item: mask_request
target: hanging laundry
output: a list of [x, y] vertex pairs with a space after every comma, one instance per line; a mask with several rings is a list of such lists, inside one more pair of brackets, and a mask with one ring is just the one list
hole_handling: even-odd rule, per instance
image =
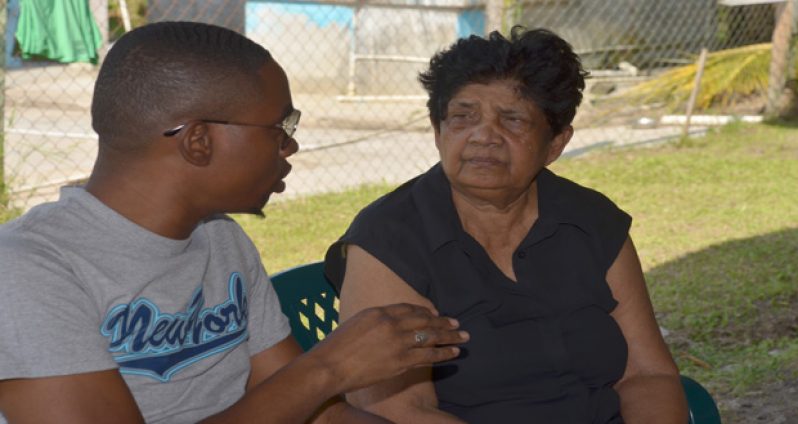
[[21, 6], [16, 36], [23, 59], [31, 59], [44, 58], [64, 63], [81, 62], [97, 63], [102, 40], [99, 29], [93, 17], [87, 0], [21, 0]]

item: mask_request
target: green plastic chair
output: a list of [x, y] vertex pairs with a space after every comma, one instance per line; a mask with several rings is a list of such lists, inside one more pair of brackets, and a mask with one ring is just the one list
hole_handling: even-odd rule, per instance
[[337, 327], [339, 302], [337, 294], [333, 287], [327, 280], [323, 272], [323, 262], [315, 262], [285, 270], [270, 277], [279, 298], [283, 313], [288, 317], [293, 335], [304, 351], [307, 351]]
[[689, 410], [689, 420], [688, 424], [721, 424], [721, 420], [720, 415], [714, 400], [707, 390], [692, 378], [682, 375], [680, 377], [687, 398]]
[[[323, 271], [323, 262], [314, 262], [289, 269], [273, 275], [271, 279], [280, 301], [282, 309], [289, 320], [293, 334], [305, 352], [337, 327], [338, 319], [339, 301], [335, 290], [325, 277]], [[721, 420], [717, 407], [711, 395], [696, 381], [686, 376], [680, 376], [689, 405], [689, 424], [720, 424]]]

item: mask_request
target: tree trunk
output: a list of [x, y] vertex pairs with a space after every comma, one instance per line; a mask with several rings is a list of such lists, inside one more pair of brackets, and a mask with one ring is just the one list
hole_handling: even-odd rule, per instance
[[772, 38], [772, 55], [770, 67], [766, 109], [765, 114], [772, 117], [778, 115], [781, 108], [781, 100], [786, 86], [786, 82], [791, 70], [790, 62], [791, 54], [791, 44], [794, 22], [793, 12], [795, 7], [796, 0], [788, 0], [776, 5], [776, 22]]

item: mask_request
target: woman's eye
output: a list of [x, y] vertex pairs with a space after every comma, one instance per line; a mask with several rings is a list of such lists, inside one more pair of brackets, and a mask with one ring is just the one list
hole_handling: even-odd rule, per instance
[[517, 131], [521, 131], [527, 128], [527, 122], [524, 118], [509, 116], [502, 118], [505, 127], [512, 130]]
[[451, 125], [466, 125], [470, 123], [474, 118], [474, 114], [468, 113], [450, 113], [448, 119]]

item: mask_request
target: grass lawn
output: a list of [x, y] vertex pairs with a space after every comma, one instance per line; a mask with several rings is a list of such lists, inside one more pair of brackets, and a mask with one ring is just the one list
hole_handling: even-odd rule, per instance
[[[798, 129], [773, 125], [731, 125], [703, 137], [672, 145], [649, 148], [604, 150], [574, 159], [562, 159], [551, 167], [555, 172], [606, 194], [634, 217], [632, 236], [638, 248], [660, 323], [669, 332], [666, 338], [683, 372], [696, 378], [714, 392], [735, 395], [798, 372], [798, 240]], [[237, 217], [261, 251], [268, 271], [273, 272], [304, 262], [322, 259], [327, 246], [341, 234], [359, 209], [392, 187], [385, 185], [269, 205], [266, 220], [243, 216]]]

